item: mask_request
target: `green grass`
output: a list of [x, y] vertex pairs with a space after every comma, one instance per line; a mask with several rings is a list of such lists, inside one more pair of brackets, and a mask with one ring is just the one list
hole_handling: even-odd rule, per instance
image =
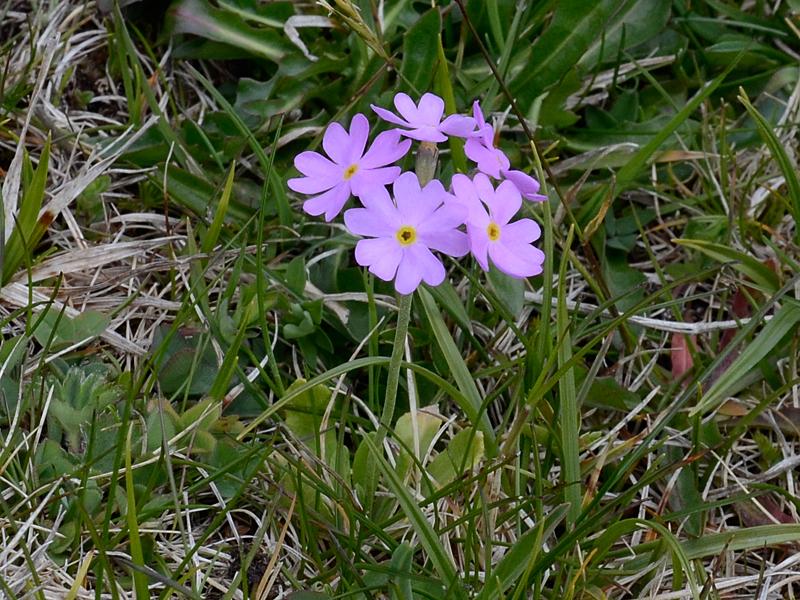
[[[0, 188], [3, 199], [0, 269], [0, 598], [265, 598], [520, 599], [796, 597], [798, 523], [800, 288], [798, 144], [800, 26], [797, 3], [668, 0], [583, 1], [329, 2], [331, 10], [309, 3], [179, 0], [168, 10], [139, 1], [104, 13], [92, 5], [0, 0]], [[449, 260], [447, 283], [402, 297], [354, 263], [352, 238], [341, 224], [308, 217], [287, 185], [297, 153], [320, 147], [325, 126], [390, 101], [397, 91], [439, 93], [450, 112], [468, 112], [475, 98], [496, 118], [511, 164], [538, 177], [550, 202], [523, 207], [543, 229], [544, 274], [521, 282], [478, 270], [471, 259]], [[469, 168], [460, 142], [439, 147], [441, 179]]]

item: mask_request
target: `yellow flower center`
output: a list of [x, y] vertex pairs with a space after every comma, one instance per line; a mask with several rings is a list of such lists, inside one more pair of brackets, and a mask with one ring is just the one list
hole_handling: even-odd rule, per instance
[[492, 222], [488, 225], [486, 232], [487, 231], [488, 236], [491, 241], [497, 241], [500, 237], [501, 231], [499, 226], [496, 223]]
[[417, 231], [412, 227], [407, 225], [401, 227], [396, 234], [396, 238], [401, 246], [408, 246], [416, 242], [417, 235]]
[[343, 176], [344, 180], [346, 181], [350, 179], [355, 175], [358, 170], [358, 164], [354, 163], [345, 169]]

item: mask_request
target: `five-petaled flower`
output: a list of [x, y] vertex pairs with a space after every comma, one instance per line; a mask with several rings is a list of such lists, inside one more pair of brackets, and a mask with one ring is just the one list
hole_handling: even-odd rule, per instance
[[395, 181], [393, 187], [394, 203], [385, 187], [376, 187], [360, 198], [365, 207], [346, 210], [344, 217], [345, 224], [351, 232], [369, 238], [358, 241], [355, 251], [356, 262], [384, 281], [394, 280], [396, 290], [401, 294], [411, 294], [422, 281], [432, 286], [441, 284], [446, 274], [443, 264], [430, 250], [435, 250], [454, 257], [461, 257], [469, 252], [468, 236], [457, 229], [464, 223], [465, 213], [460, 204], [446, 191], [438, 180], [433, 180], [421, 189], [416, 174], [406, 171]]
[[366, 117], [360, 113], [353, 116], [348, 133], [339, 123], [331, 123], [324, 135], [322, 145], [330, 160], [318, 152], [308, 151], [298, 154], [294, 161], [295, 166], [305, 177], [289, 179], [287, 183], [290, 189], [305, 194], [319, 194], [305, 201], [303, 211], [315, 216], [324, 213], [326, 221], [331, 221], [341, 210], [351, 195], [361, 197], [375, 187], [381, 187], [391, 183], [400, 175], [400, 167], [390, 165], [408, 153], [411, 142], [407, 140], [401, 141], [398, 133], [390, 131], [379, 134], [369, 149], [365, 151], [370, 126]]
[[465, 175], [455, 175], [452, 180], [453, 191], [468, 212], [467, 227], [471, 252], [482, 269], [489, 271], [489, 259], [500, 271], [517, 278], [524, 278], [542, 273], [544, 253], [530, 244], [541, 236], [541, 229], [533, 220], [525, 218], [510, 222], [521, 206], [522, 200], [519, 190], [511, 181], [503, 181], [495, 188], [485, 174], [477, 173], [472, 181]]
[[447, 136], [468, 137], [474, 133], [475, 123], [473, 118], [460, 115], [451, 115], [442, 120], [445, 108], [444, 101], [440, 97], [430, 93], [425, 93], [421, 98], [417, 106], [407, 94], [401, 92], [394, 97], [394, 105], [401, 116], [375, 105], [370, 106], [381, 118], [390, 123], [398, 125], [403, 129], [394, 129], [404, 136], [420, 141], [435, 142], [443, 142], [447, 140]]

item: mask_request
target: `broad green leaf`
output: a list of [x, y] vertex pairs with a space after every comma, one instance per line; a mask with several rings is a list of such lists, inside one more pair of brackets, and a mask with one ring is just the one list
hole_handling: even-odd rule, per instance
[[[418, 450], [420, 460], [424, 459], [428, 453], [434, 438], [444, 419], [438, 413], [437, 406], [430, 406], [417, 411], [415, 419], [410, 411], [399, 417], [394, 427], [394, 435], [400, 442], [404, 449], [397, 458], [397, 472], [401, 478], [405, 476], [412, 463], [412, 458], [407, 454], [406, 449], [412, 452]], [[418, 448], [415, 448], [415, 439], [414, 432], [416, 424]]]
[[533, 44], [525, 67], [511, 83], [510, 88], [512, 95], [525, 98], [530, 103], [548, 88], [562, 79], [576, 64], [581, 57], [596, 39], [600, 38], [618, 2], [614, 0], [601, 0], [588, 4], [583, 0], [564, 0], [558, 3], [551, 23]]
[[690, 412], [690, 416], [705, 413], [714, 408], [724, 400], [729, 390], [743, 377], [769, 354], [785, 335], [796, 330], [800, 321], [800, 304], [790, 301], [783, 305], [752, 341], [747, 345], [736, 359], [720, 376], [700, 401]]
[[[110, 322], [109, 317], [97, 311], [86, 311], [73, 318], [67, 316], [56, 309], [50, 308], [42, 317], [33, 333], [34, 338], [43, 346], [51, 340], [51, 349], [57, 349], [95, 338], [105, 331]], [[54, 327], [56, 332], [51, 337]]]
[[[561, 477], [564, 489], [564, 499], [569, 506], [567, 520], [568, 527], [574, 527], [581, 510], [581, 476], [579, 451], [580, 417], [577, 404], [577, 389], [575, 379], [575, 368], [573, 367], [566, 371], [558, 381], [558, 403], [561, 450]], [[573, 353], [570, 331], [570, 320], [566, 305], [566, 276], [568, 261], [568, 253], [563, 253], [561, 262], [558, 287], [556, 323], [558, 338], [557, 354], [558, 366], [563, 367], [571, 361]], [[570, 228], [565, 247], [569, 249], [573, 236], [574, 228]]]
[[477, 466], [483, 458], [484, 454], [483, 439], [482, 433], [467, 429], [456, 434], [448, 444], [446, 449], [435, 457], [428, 468], [428, 472], [441, 487], [445, 486]]
[[165, 348], [161, 349], [161, 345], [167, 337], [170, 328], [166, 325], [156, 329], [152, 346], [160, 352], [160, 361], [157, 377], [162, 392], [169, 396], [181, 390], [190, 395], [204, 394], [210, 390], [216, 377], [218, 368], [216, 355], [207, 337], [198, 331], [182, 327], [169, 337]]
[[390, 564], [390, 568], [393, 573], [394, 585], [390, 596], [392, 600], [410, 600], [414, 598], [414, 594], [412, 588], [412, 569], [414, 549], [408, 543], [402, 543], [394, 551]]
[[698, 239], [678, 239], [674, 241], [683, 246], [694, 249], [717, 261], [725, 263], [730, 262], [735, 269], [748, 277], [766, 293], [773, 294], [779, 289], [780, 283], [777, 274], [767, 266], [754, 258], [725, 245]]
[[405, 81], [419, 96], [428, 90], [435, 72], [438, 59], [438, 51], [439, 35], [441, 28], [441, 19], [438, 7], [434, 7], [425, 13], [403, 36], [403, 58], [400, 69], [400, 75]]
[[578, 64], [582, 67], [589, 68], [600, 61], [605, 63], [617, 60], [622, 50], [633, 47], [654, 37], [664, 29], [670, 14], [671, 2], [667, 0], [626, 0], [620, 4], [603, 35], [596, 37], [587, 51], [581, 58]]
[[440, 312], [433, 298], [428, 291], [423, 288], [418, 288], [418, 295], [438, 345], [443, 354], [458, 388], [462, 392], [468, 403], [460, 406], [472, 424], [483, 432], [487, 455], [492, 458], [497, 452], [497, 446], [493, 430], [486, 411], [482, 410], [483, 400], [474, 381], [473, 377], [443, 320]]
[[510, 314], [516, 318], [521, 313], [524, 303], [525, 280], [512, 277], [500, 271], [496, 267], [492, 266], [489, 271], [487, 277], [498, 298], [503, 304]]
[[255, 28], [250, 25], [240, 16], [231, 12], [213, 7], [207, 0], [179, 0], [169, 9], [169, 20], [171, 33], [189, 33], [236, 47], [274, 62], [279, 63], [294, 48], [280, 34], [271, 29]]

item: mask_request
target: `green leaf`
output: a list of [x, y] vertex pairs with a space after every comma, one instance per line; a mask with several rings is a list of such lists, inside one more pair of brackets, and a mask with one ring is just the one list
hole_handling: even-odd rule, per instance
[[391, 592], [391, 600], [411, 600], [415, 597], [412, 588], [412, 567], [414, 550], [408, 543], [402, 543], [393, 552], [390, 564], [390, 569], [394, 574], [393, 578], [395, 583], [396, 589], [393, 588]]
[[725, 263], [730, 262], [735, 269], [748, 277], [766, 293], [773, 294], [779, 289], [780, 283], [777, 274], [767, 266], [754, 258], [725, 245], [698, 239], [675, 239], [676, 243], [696, 250], [715, 260]]
[[[27, 256], [28, 262], [33, 262], [33, 252], [49, 224], [38, 225], [39, 213], [43, 204], [48, 172], [51, 142], [51, 137], [48, 135], [37, 166], [28, 184], [24, 186], [18, 213], [10, 236], [6, 243], [4, 252], [0, 253], [0, 270], [0, 283], [6, 284], [23, 265]], [[31, 160], [25, 155], [26, 161]]]
[[450, 441], [445, 451], [437, 455], [428, 467], [428, 472], [442, 488], [477, 466], [483, 458], [484, 452], [482, 433], [467, 429], [459, 432]]
[[720, 376], [700, 401], [690, 412], [690, 416], [707, 412], [715, 407], [724, 400], [729, 390], [752, 369], [756, 367], [760, 361], [767, 357], [784, 336], [796, 329], [800, 320], [800, 304], [791, 301], [783, 305], [759, 333], [744, 349], [736, 359]]
[[423, 288], [418, 288], [418, 295], [437, 342], [443, 354], [458, 388], [466, 398], [467, 402], [459, 406], [466, 414], [471, 423], [483, 432], [487, 455], [491, 457], [496, 456], [497, 446], [494, 433], [486, 411], [482, 410], [483, 400], [473, 379], [472, 374], [467, 366], [450, 333], [433, 298], [428, 291]]
[[232, 191], [235, 171], [235, 163], [232, 163], [219, 201], [217, 207], [213, 221], [208, 230], [203, 237], [201, 248], [202, 252], [207, 253], [211, 252], [216, 245], [227, 212]]
[[436, 69], [438, 58], [438, 41], [441, 28], [441, 19], [438, 7], [434, 7], [425, 13], [403, 36], [403, 58], [400, 70], [401, 77], [419, 94], [426, 92], [429, 88]]
[[[558, 404], [561, 447], [561, 477], [564, 489], [564, 499], [569, 506], [568, 513], [568, 528], [574, 526], [581, 512], [581, 482], [579, 438], [580, 420], [577, 403], [577, 391], [575, 379], [575, 367], [566, 370], [558, 382]], [[566, 305], [566, 277], [568, 261], [568, 253], [563, 253], [559, 274], [557, 315], [556, 320], [558, 339], [557, 356], [559, 369], [571, 362], [573, 354], [570, 331], [570, 320]], [[571, 247], [574, 228], [570, 228], [565, 247]]]
[[156, 376], [162, 391], [167, 396], [182, 390], [189, 395], [205, 394], [210, 390], [217, 375], [218, 366], [215, 352], [205, 336], [198, 331], [187, 328], [180, 328], [169, 337], [165, 348], [160, 348], [168, 334], [170, 328], [166, 325], [156, 329], [152, 346], [160, 352], [160, 367]]
[[616, 61], [621, 50], [634, 47], [653, 38], [664, 29], [670, 14], [671, 4], [670, 0], [627, 0], [622, 3], [602, 36], [597, 36], [578, 64], [582, 67], [589, 68], [600, 62]]
[[58, 349], [95, 338], [105, 331], [110, 322], [110, 318], [106, 315], [97, 311], [86, 311], [73, 318], [69, 317], [57, 310], [50, 307], [42, 317], [33, 333], [34, 338], [42, 345], [46, 345], [55, 327], [55, 333], [52, 338], [50, 349]]
[[510, 314], [516, 318], [521, 312], [524, 305], [525, 280], [512, 277], [498, 270], [496, 267], [492, 266], [489, 271], [487, 278], [498, 297]]
[[[419, 458], [424, 458], [427, 454], [442, 422], [442, 418], [434, 405], [417, 411], [416, 416], [416, 426], [417, 430]], [[397, 472], [401, 478], [405, 477], [412, 463], [412, 458], [404, 450], [415, 451], [414, 432], [414, 421], [411, 411], [399, 417], [394, 428], [394, 435], [400, 441], [404, 451], [397, 457]]]
[[739, 61], [733, 59], [723, 73], [704, 85], [685, 105], [682, 109], [675, 114], [650, 140], [647, 144], [637, 151], [631, 158], [618, 172], [616, 176], [616, 182], [601, 186], [591, 199], [584, 204], [577, 215], [577, 220], [583, 226], [596, 216], [604, 200], [612, 193], [614, 198], [623, 189], [638, 176], [659, 148], [720, 85]]
[[576, 64], [581, 57], [595, 40], [600, 38], [618, 2], [614, 0], [600, 0], [594, 3], [588, 3], [583, 0], [564, 0], [557, 3], [553, 20], [543, 33], [533, 44], [530, 50], [530, 56], [535, 60], [529, 60], [518, 76], [510, 83], [511, 95], [524, 97], [530, 102], [550, 87], [560, 81]]
[[270, 29], [252, 27], [239, 15], [213, 7], [205, 0], [179, 0], [170, 9], [168, 15], [169, 28], [172, 34], [179, 33], [189, 33], [236, 47], [279, 64], [293, 48], [280, 34]]

